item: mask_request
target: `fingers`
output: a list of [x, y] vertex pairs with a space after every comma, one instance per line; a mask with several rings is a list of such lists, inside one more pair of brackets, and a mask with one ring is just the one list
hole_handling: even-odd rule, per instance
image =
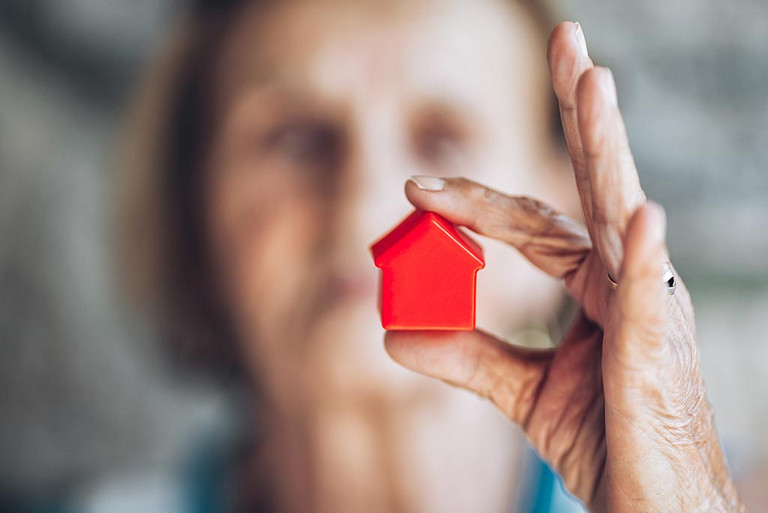
[[[463, 178], [451, 179], [440, 179], [433, 177], [412, 177], [406, 184], [406, 196], [416, 208], [437, 212], [452, 222], [466, 227], [482, 235], [503, 241], [515, 247], [534, 264], [552, 276], [563, 278], [578, 267], [591, 249], [589, 235], [581, 224], [558, 212], [542, 202], [526, 197], [511, 197]], [[438, 187], [428, 187], [438, 181]]]
[[604, 68], [595, 68], [587, 53], [583, 31], [577, 23], [562, 22], [551, 33], [548, 49], [548, 58], [553, 87], [559, 102], [561, 117], [587, 227], [608, 271], [614, 276], [618, 273], [623, 255], [622, 240], [629, 217], [644, 200], [628, 143], [625, 128], [617, 105], [615, 85], [610, 71]]
[[523, 424], [532, 408], [540, 384], [545, 374], [545, 370], [552, 358], [553, 351], [531, 351], [513, 346], [481, 331], [438, 332], [419, 332], [391, 331], [385, 335], [385, 348], [393, 359], [405, 367], [422, 374], [440, 379], [490, 399], [513, 421]]
[[604, 68], [593, 68], [584, 72], [577, 87], [578, 123], [590, 185], [592, 212], [590, 223], [594, 243], [611, 275], [616, 276], [621, 266], [623, 255], [623, 240], [627, 225], [632, 214], [645, 200], [628, 142], [625, 128], [618, 108], [615, 84], [611, 72]]
[[577, 86], [580, 78], [585, 71], [594, 67], [588, 55], [585, 38], [580, 24], [571, 22], [562, 22], [554, 29], [550, 36], [547, 54], [551, 79], [559, 104], [561, 120], [568, 149], [572, 163], [583, 212], [589, 229], [592, 213], [592, 205], [590, 185], [578, 123], [577, 108]]
[[670, 298], [665, 289], [662, 279], [663, 265], [667, 258], [665, 244], [666, 219], [662, 208], [654, 203], [647, 203], [636, 210], [628, 226], [625, 241], [625, 258], [621, 269], [610, 330], [606, 337], [610, 341], [607, 350], [623, 370], [638, 370], [642, 372], [654, 366], [664, 354], [667, 339], [666, 332]]

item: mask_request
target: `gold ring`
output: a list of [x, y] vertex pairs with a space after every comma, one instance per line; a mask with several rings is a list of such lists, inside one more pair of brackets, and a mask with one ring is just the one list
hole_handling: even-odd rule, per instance
[[[676, 278], [670, 262], [666, 260], [663, 265], [663, 273], [662, 277], [667, 293], [670, 295], [674, 294], [676, 289]], [[606, 273], [608, 283], [610, 290], [616, 290], [618, 283], [611, 277], [610, 273]]]

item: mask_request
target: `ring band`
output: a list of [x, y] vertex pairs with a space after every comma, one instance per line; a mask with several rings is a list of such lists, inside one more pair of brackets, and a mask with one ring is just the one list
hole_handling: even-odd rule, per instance
[[[667, 293], [670, 295], [674, 294], [676, 290], [676, 278], [670, 262], [666, 260], [663, 265], [663, 273], [662, 277]], [[610, 273], [606, 273], [608, 284], [611, 290], [615, 290], [618, 286], [618, 283], [611, 277]]]

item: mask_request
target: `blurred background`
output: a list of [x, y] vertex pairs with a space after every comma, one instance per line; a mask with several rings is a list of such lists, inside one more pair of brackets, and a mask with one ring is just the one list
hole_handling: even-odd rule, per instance
[[[182, 498], [167, 485], [189, 453], [189, 448], [209, 440], [226, 439], [238, 424], [231, 388], [179, 371], [168, 361], [148, 327], [122, 308], [108, 254], [114, 189], [113, 154], [126, 104], [143, 70], [187, 4], [180, 0], [0, 0], [0, 375], [0, 511], [14, 511], [14, 497], [40, 495], [42, 511], [56, 495], [76, 496], [81, 511], [148, 511], [140, 501], [149, 493], [163, 498], [170, 512]], [[732, 470], [752, 511], [768, 509], [768, 345], [766, 314], [768, 310], [768, 103], [768, 3], [761, 0], [701, 1], [560, 0], [549, 3], [557, 19], [573, 19], [584, 25], [593, 59], [613, 68], [641, 180], [649, 196], [664, 205], [669, 215], [669, 243], [673, 259], [692, 292], [708, 392]]]

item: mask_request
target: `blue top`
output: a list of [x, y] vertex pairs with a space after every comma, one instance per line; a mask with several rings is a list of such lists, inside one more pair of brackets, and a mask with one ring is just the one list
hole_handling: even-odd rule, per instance
[[[236, 512], [231, 486], [232, 471], [236, 448], [214, 437], [209, 437], [196, 445], [191, 458], [182, 465], [181, 472], [171, 479], [171, 490], [162, 497], [157, 497], [153, 506], [152, 499], [141, 503], [153, 512], [174, 513], [232, 513]], [[520, 488], [520, 501], [509, 510], [516, 513], [585, 513], [586, 509], [579, 501], [566, 492], [559, 477], [529, 448], [525, 457], [528, 470], [526, 480]], [[65, 496], [18, 501], [5, 498], [0, 489], [0, 513], [7, 511], [17, 513], [81, 513], [85, 510], [89, 513], [101, 513], [100, 508], [84, 508], [78, 497]], [[113, 506], [126, 496], [123, 490], [123, 495], [111, 496]], [[174, 511], [166, 511], [169, 496], [173, 497]]]

